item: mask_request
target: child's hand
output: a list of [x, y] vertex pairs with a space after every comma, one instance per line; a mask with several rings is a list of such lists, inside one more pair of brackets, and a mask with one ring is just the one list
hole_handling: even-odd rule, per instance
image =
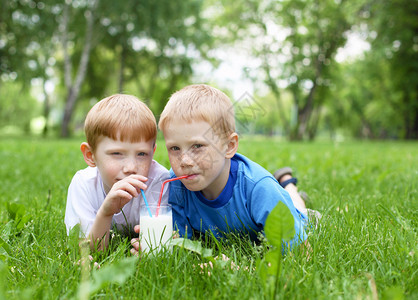
[[[130, 251], [132, 255], [138, 256], [140, 249], [140, 243], [139, 238], [135, 238], [131, 240], [131, 244], [133, 248]], [[140, 226], [139, 225], [135, 225], [137, 226], [134, 226], [134, 231], [139, 235], [140, 230]]]
[[86, 262], [88, 263], [88, 269], [91, 270], [91, 267], [90, 262], [93, 263], [93, 267], [96, 269], [100, 269], [100, 264], [96, 263], [98, 262], [93, 262], [93, 257], [90, 255], [88, 255], [88, 262], [85, 258], [79, 259], [77, 263], [74, 263], [74, 265], [78, 265], [85, 266]]
[[145, 190], [147, 187], [144, 182], [147, 181], [147, 178], [141, 175], [131, 175], [119, 181], [114, 184], [105, 199], [104, 202], [100, 208], [99, 212], [105, 216], [112, 216], [120, 211], [123, 207], [126, 204], [133, 198], [138, 196], [141, 189]]
[[180, 238], [179, 232], [177, 231], [173, 231], [173, 236], [172, 237], [173, 239]]

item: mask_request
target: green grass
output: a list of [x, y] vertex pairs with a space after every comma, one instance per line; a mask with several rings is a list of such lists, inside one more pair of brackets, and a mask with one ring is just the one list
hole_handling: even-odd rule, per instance
[[[198, 254], [183, 249], [131, 260], [128, 240], [116, 235], [108, 252], [91, 254], [102, 267], [99, 271], [86, 269], [76, 264], [82, 255], [79, 250], [77, 238], [67, 237], [64, 222], [67, 187], [74, 173], [85, 166], [79, 147], [81, 140], [4, 139], [0, 140], [0, 299], [66, 299], [87, 296], [82, 291], [89, 283], [93, 299], [268, 299], [268, 285], [260, 277], [256, 267], [257, 261], [267, 250], [265, 244], [255, 246], [245, 240], [234, 239], [216, 244], [212, 241], [201, 241], [204, 247], [212, 249], [213, 256], [226, 254], [239, 268], [224, 263], [215, 263], [213, 269], [203, 269], [198, 265], [209, 262]], [[323, 218], [318, 230], [310, 232], [309, 240], [313, 250], [309, 261], [299, 249], [284, 257], [278, 295], [279, 299], [394, 299], [418, 299], [417, 235], [418, 205], [418, 144], [414, 142], [287, 143], [269, 139], [246, 136], [241, 140], [239, 152], [258, 162], [271, 172], [285, 165], [291, 166], [299, 180], [298, 188], [307, 192], [311, 200], [310, 207], [321, 211]], [[168, 167], [164, 143], [160, 141], [155, 158]]]

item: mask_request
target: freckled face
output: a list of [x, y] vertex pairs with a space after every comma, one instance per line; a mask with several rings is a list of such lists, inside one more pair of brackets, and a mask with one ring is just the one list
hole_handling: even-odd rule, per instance
[[171, 166], [176, 176], [189, 175], [188, 179], [183, 179], [182, 181], [186, 188], [192, 191], [202, 191], [203, 195], [208, 199], [214, 199], [219, 196], [226, 184], [229, 176], [230, 160], [226, 159], [227, 143], [223, 140], [214, 132], [209, 123], [203, 121], [187, 123], [180, 121], [172, 121], [164, 132], [165, 141]]
[[132, 174], [138, 174], [147, 177], [148, 175], [151, 164], [153, 158], [155, 141], [139, 142], [134, 143], [125, 141], [115, 140], [104, 136], [99, 142], [93, 155], [93, 159], [100, 172], [103, 182], [105, 192], [108, 193], [112, 187], [114, 183]]

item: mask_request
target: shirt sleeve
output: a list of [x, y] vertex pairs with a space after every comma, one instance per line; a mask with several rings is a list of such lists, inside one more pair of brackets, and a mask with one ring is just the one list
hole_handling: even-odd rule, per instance
[[257, 225], [263, 228], [269, 213], [272, 211], [279, 201], [285, 204], [292, 214], [294, 221], [295, 235], [293, 239], [288, 242], [283, 241], [283, 245], [287, 248], [287, 244], [291, 248], [295, 245], [299, 244], [306, 240], [307, 236], [304, 229], [304, 224], [300, 215], [294, 206], [289, 194], [270, 177], [266, 177], [257, 183], [251, 192], [249, 204], [252, 218]]
[[65, 216], [65, 222], [68, 236], [71, 229], [79, 223], [81, 227], [80, 237], [87, 237], [93, 224], [95, 218], [97, 213], [98, 208], [95, 207], [90, 199], [92, 196], [88, 188], [84, 183], [80, 175], [81, 174], [76, 174], [73, 178], [68, 189], [66, 209]]

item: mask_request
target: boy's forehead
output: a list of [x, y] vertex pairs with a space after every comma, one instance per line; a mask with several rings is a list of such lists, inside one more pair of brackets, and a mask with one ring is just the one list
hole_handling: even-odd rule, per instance
[[188, 122], [177, 120], [169, 124], [163, 133], [166, 139], [173, 142], [176, 140], [193, 140], [197, 141], [200, 140], [204, 140], [208, 141], [214, 139], [219, 140], [219, 133], [214, 125], [206, 121], [194, 121]]
[[146, 140], [143, 136], [139, 134], [135, 136], [130, 136], [128, 137], [124, 135], [120, 132], [118, 132], [115, 137], [100, 135], [97, 139], [97, 145], [105, 139], [109, 139], [115, 142], [128, 142], [132, 143], [143, 142], [147, 142], [145, 143], [151, 142], [155, 144], [156, 140], [157, 139], [154, 139]]
[[212, 125], [208, 122], [204, 120], [186, 120], [178, 118], [179, 119], [172, 119], [167, 125], [165, 129], [165, 131], [173, 132], [174, 131], [178, 131], [178, 129], [182, 129], [186, 132], [194, 132], [198, 133], [208, 129], [212, 128]]

